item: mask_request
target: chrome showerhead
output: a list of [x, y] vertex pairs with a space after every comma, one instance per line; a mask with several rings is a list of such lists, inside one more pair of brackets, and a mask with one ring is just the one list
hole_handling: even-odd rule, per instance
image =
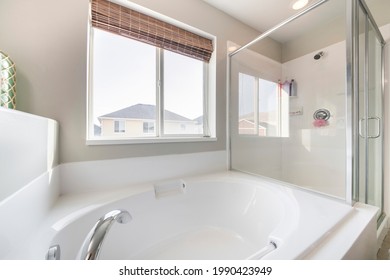
[[316, 60], [319, 60], [324, 54], [324, 52], [322, 51], [318, 53], [314, 56], [315, 61]]

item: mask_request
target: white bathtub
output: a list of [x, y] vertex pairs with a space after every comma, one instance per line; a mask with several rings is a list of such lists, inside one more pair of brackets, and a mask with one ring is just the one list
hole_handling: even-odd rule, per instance
[[[139, 186], [136, 191], [122, 190], [115, 193], [110, 193], [109, 198], [103, 195], [89, 201], [74, 197], [70, 201], [78, 200], [81, 206], [76, 210], [69, 212], [60, 211], [54, 216], [61, 217], [52, 221], [51, 230], [56, 233], [48, 245], [59, 245], [61, 249], [61, 259], [75, 259], [86, 235], [100, 217], [113, 209], [125, 209], [131, 214], [132, 220], [126, 224], [115, 223], [107, 234], [100, 253], [100, 259], [251, 259], [260, 257], [264, 259], [301, 259], [311, 254], [332, 232], [340, 229], [340, 225], [352, 216], [354, 208], [342, 202], [306, 192], [292, 187], [281, 186], [281, 183], [236, 172], [226, 172], [211, 175], [189, 178], [182, 178], [182, 181], [172, 180], [173, 184], [164, 189], [164, 182], [149, 185]], [[257, 255], [272, 242], [278, 247], [265, 255]], [[70, 204], [69, 200], [62, 207]], [[185, 188], [181, 188], [184, 182]]]

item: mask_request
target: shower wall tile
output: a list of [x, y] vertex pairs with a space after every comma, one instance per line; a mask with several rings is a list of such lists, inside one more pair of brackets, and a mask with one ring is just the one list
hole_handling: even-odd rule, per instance
[[[233, 169], [269, 177], [281, 180], [282, 138], [274, 137], [257, 137], [253, 135], [239, 135], [238, 132], [239, 115], [238, 106], [231, 106], [230, 117], [231, 126], [230, 131], [231, 160]], [[231, 101], [233, 105], [239, 104], [239, 73], [244, 73], [251, 76], [276, 82], [282, 78], [282, 64], [269, 58], [247, 49], [232, 58], [231, 63]]]
[[[290, 108], [303, 108], [303, 115], [290, 116], [290, 136], [283, 139], [282, 168], [282, 176], [283, 180], [321, 192], [338, 197], [345, 197], [345, 73], [345, 42], [340, 42], [283, 64], [283, 76], [289, 79], [295, 79], [297, 86], [297, 97], [290, 98]], [[329, 126], [321, 127], [313, 127], [313, 113], [319, 109], [326, 109], [330, 111], [331, 116], [328, 122]], [[318, 61], [313, 58], [318, 51], [323, 51], [324, 55]]]
[[231, 140], [233, 141], [232, 146], [236, 148], [232, 152], [232, 165], [235, 170], [238, 170], [251, 173], [269, 177], [280, 180], [282, 175], [281, 170], [282, 149], [281, 148], [282, 142], [281, 138], [271, 138], [265, 137], [260, 139], [251, 137], [242, 137], [237, 144], [234, 143], [235, 139]]

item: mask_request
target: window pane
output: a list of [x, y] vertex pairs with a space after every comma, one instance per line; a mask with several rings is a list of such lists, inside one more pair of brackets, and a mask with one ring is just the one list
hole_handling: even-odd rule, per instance
[[203, 134], [203, 88], [204, 86], [203, 62], [181, 55], [168, 51], [164, 51], [164, 134]]
[[279, 106], [280, 102], [278, 86], [278, 83], [273, 82], [261, 79], [259, 79], [259, 127], [263, 128], [265, 132], [264, 136], [280, 136], [280, 110]]
[[255, 115], [255, 101], [256, 85], [256, 81], [255, 77], [245, 74], [239, 72], [239, 123], [238, 127], [239, 131], [239, 134], [256, 134], [256, 130], [255, 128], [256, 124]]
[[125, 121], [123, 120], [115, 120], [114, 123], [114, 132], [117, 133], [124, 133], [125, 131]]
[[[156, 118], [156, 48], [152, 46], [132, 40], [94, 28], [93, 31], [92, 84], [93, 96], [93, 120], [95, 128], [95, 136], [138, 137], [155, 136], [155, 131], [149, 130], [144, 134], [144, 122], [155, 122]], [[116, 126], [115, 122], [115, 118], [120, 118], [123, 122], [123, 127]], [[120, 135], [115, 134], [117, 128], [122, 130]]]
[[153, 122], [144, 122], [143, 125], [143, 130], [144, 134], [154, 134], [155, 132], [155, 123]]

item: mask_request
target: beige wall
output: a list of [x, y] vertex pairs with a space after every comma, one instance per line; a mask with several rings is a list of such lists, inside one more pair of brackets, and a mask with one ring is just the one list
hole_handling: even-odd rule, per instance
[[[136, 3], [217, 36], [216, 115], [218, 142], [189, 143], [85, 146], [86, 134], [87, 55], [88, 0], [69, 0], [65, 1], [39, 0], [30, 1], [22, 0], [0, 0], [0, 48], [12, 57], [17, 67], [17, 106], [18, 110], [40, 115], [58, 120], [60, 125], [60, 163], [67, 162], [171, 154], [226, 150], [226, 49], [227, 39], [243, 45], [256, 37], [259, 33], [199, 0], [135, 0]], [[266, 49], [270, 57], [280, 61], [281, 53], [277, 43], [267, 40], [259, 48]]]

